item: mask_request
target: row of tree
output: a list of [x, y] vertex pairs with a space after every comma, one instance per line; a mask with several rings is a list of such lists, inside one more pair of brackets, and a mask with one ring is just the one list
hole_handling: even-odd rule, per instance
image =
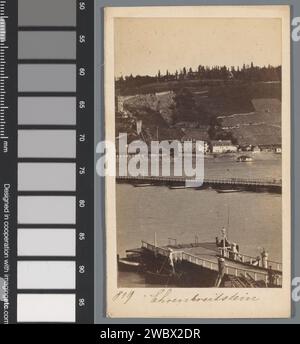
[[241, 68], [232, 66], [231, 68], [224, 66], [214, 66], [212, 67], [199, 65], [196, 70], [184, 67], [178, 71], [178, 70], [171, 74], [168, 70], [164, 73], [159, 70], [156, 76], [141, 76], [139, 75], [135, 76], [131, 75], [123, 77], [122, 76], [116, 80], [117, 86], [140, 86], [148, 83], [159, 82], [164, 82], [180, 80], [230, 80], [232, 79], [244, 81], [281, 81], [281, 66], [274, 67], [270, 65], [262, 67], [256, 66], [252, 63], [249, 65], [243, 65]]

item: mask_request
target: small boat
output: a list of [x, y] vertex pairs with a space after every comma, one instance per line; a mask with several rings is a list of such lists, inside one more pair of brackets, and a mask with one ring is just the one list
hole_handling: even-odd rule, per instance
[[142, 270], [142, 265], [140, 262], [134, 261], [125, 258], [121, 258], [119, 259], [118, 260], [118, 270], [122, 271], [133, 272], [138, 272]]
[[187, 187], [184, 185], [171, 185], [170, 184], [169, 189], [184, 189]]
[[253, 158], [249, 156], [243, 155], [244, 156], [240, 156], [235, 160], [238, 162], [252, 162], [253, 160]]
[[242, 190], [240, 189], [217, 189], [216, 191], [219, 193], [229, 193], [242, 192]]
[[126, 250], [126, 259], [132, 261], [140, 261], [141, 257], [142, 250], [139, 248], [134, 248], [136, 249], [132, 249]]
[[155, 185], [151, 183], [134, 183], [136, 184], [132, 184], [136, 187], [149, 187]]

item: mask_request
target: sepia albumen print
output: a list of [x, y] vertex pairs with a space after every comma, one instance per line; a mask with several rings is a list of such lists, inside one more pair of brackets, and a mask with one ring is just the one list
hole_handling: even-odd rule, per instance
[[107, 311], [109, 316], [229, 317], [286, 317], [290, 315], [289, 287], [290, 265], [290, 179], [289, 6], [228, 7], [108, 8], [105, 13], [105, 85], [106, 139], [116, 143], [116, 175], [107, 177], [106, 215], [107, 231]]

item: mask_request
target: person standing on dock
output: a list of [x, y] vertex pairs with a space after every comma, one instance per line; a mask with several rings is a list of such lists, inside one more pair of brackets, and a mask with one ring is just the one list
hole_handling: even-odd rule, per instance
[[264, 248], [263, 247], [263, 251], [261, 253], [262, 260], [262, 264], [263, 268], [268, 269], [268, 254]]
[[233, 260], [237, 260], [239, 251], [238, 252], [237, 246], [239, 246], [235, 243], [232, 243], [231, 246], [231, 251]]
[[216, 237], [216, 245], [219, 249], [221, 253], [221, 256], [229, 258], [228, 257], [228, 251], [231, 247], [231, 243], [227, 240], [226, 229], [224, 226], [221, 230], [221, 239], [220, 241], [218, 237]]
[[221, 230], [222, 242], [221, 240], [222, 246], [222, 256], [225, 257], [227, 252], [228, 243], [226, 233], [226, 229], [224, 226]]
[[218, 260], [218, 270], [219, 272], [215, 283], [215, 287], [220, 287], [221, 284], [225, 273], [225, 262], [224, 258], [221, 258], [221, 256]]
[[169, 262], [172, 269], [173, 274], [175, 274], [175, 269], [173, 257], [173, 250], [170, 248], [168, 248], [169, 252]]

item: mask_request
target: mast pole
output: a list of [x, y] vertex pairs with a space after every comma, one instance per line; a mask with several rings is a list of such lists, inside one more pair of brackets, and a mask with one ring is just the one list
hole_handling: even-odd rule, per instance
[[228, 212], [227, 216], [228, 214], [227, 223], [227, 239], [229, 242], [229, 230], [230, 216], [230, 211], [229, 202], [227, 202], [227, 214]]

